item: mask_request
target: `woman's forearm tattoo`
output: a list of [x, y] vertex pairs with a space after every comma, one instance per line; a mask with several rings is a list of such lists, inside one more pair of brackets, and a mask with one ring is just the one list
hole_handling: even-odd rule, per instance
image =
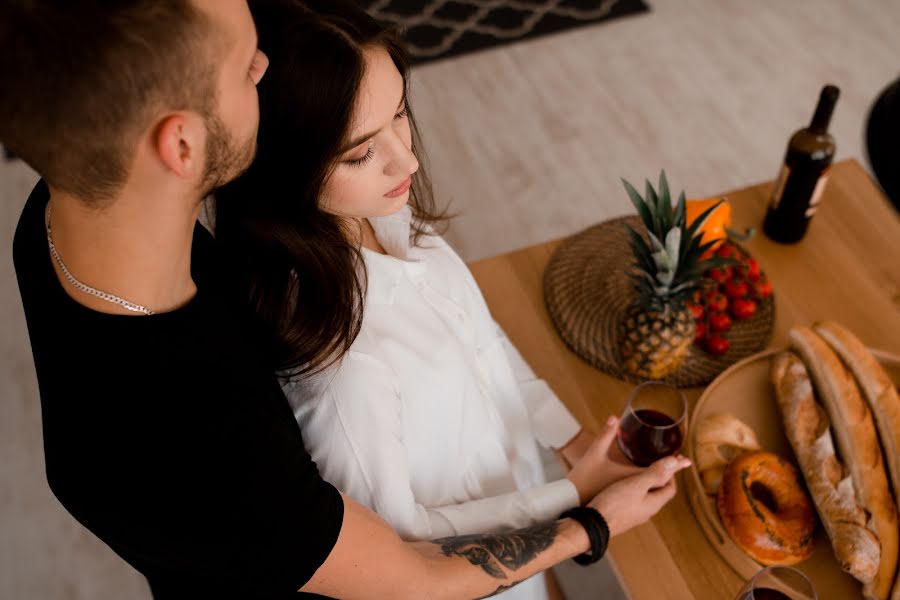
[[465, 535], [438, 539], [432, 542], [440, 546], [444, 556], [458, 556], [466, 558], [471, 564], [481, 567], [488, 575], [498, 579], [506, 579], [502, 566], [509, 570], [515, 571], [532, 560], [551, 545], [556, 538], [559, 530], [559, 523], [554, 521], [506, 533]]

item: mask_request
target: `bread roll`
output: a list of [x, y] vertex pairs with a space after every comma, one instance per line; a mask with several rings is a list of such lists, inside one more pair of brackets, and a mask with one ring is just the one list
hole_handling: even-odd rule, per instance
[[790, 333], [791, 343], [808, 368], [818, 396], [828, 413], [839, 450], [850, 473], [858, 502], [869, 515], [867, 526], [878, 538], [881, 548], [881, 558], [875, 578], [864, 586], [863, 591], [865, 598], [887, 600], [890, 596], [897, 564], [898, 552], [897, 514], [884, 466], [884, 462], [872, 415], [862, 397], [854, 379], [838, 357], [819, 336], [807, 327], [794, 327]]
[[866, 526], [866, 513], [858, 503], [851, 478], [836, 457], [828, 418], [821, 406], [816, 402], [810, 377], [802, 361], [790, 351], [777, 354], [772, 364], [771, 378], [782, 415], [787, 435], [795, 454], [820, 518], [831, 541], [834, 553], [843, 570], [865, 584], [874, 580], [880, 560], [880, 545], [878, 539]]
[[[814, 326], [814, 330], [822, 337], [841, 359], [853, 374], [874, 417], [892, 486], [895, 504], [900, 500], [900, 398], [892, 381], [884, 369], [863, 344], [853, 333], [835, 322], [824, 322]], [[900, 581], [896, 581], [896, 574], [891, 599], [900, 600]]]
[[694, 435], [695, 445], [695, 455], [693, 459], [698, 470], [705, 490], [709, 494], [716, 494], [718, 490], [725, 467], [733, 458], [746, 451], [760, 449], [755, 433], [750, 427], [729, 413], [716, 413], [706, 418], [696, 426]]

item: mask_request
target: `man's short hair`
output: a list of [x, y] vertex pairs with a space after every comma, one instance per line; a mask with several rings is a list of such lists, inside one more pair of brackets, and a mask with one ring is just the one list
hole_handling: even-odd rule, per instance
[[0, 5], [0, 142], [32, 166], [52, 186], [88, 201], [112, 198], [126, 181], [140, 135], [165, 111], [190, 110], [206, 116], [215, 113], [217, 72], [215, 40], [221, 39], [209, 17], [188, 0], [4, 0]]

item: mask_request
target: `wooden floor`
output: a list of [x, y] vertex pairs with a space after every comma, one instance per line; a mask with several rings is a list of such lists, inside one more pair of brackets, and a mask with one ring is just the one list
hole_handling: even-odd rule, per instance
[[[474, 260], [568, 234], [630, 209], [618, 178], [640, 180], [665, 168], [674, 187], [685, 188], [690, 196], [702, 196], [774, 178], [789, 134], [809, 119], [821, 85], [831, 81], [843, 89], [832, 126], [838, 145], [838, 157], [864, 157], [862, 134], [867, 111], [880, 89], [900, 73], [900, 3], [896, 0], [650, 0], [652, 13], [420, 67], [414, 74], [413, 105], [423, 131], [438, 196], [449, 201], [460, 215], [447, 235], [466, 260]], [[0, 162], [0, 426], [0, 600], [148, 599], [145, 582], [69, 517], [50, 494], [44, 478], [39, 405], [28, 343], [11, 263], [11, 243], [16, 220], [35, 177], [26, 167]]]
[[843, 90], [831, 125], [840, 157], [863, 157], [863, 130], [866, 112], [880, 90], [900, 74], [900, 1], [892, 0], [849, 2], [842, 0], [650, 0], [654, 13], [509, 46], [498, 50], [422, 67], [414, 76], [413, 107], [423, 129], [438, 197], [451, 201], [462, 214], [448, 236], [466, 260], [478, 259], [569, 234], [593, 222], [632, 210], [619, 177], [639, 182], [665, 168], [673, 185], [698, 198], [775, 177], [790, 133], [809, 122], [822, 85], [831, 81]]

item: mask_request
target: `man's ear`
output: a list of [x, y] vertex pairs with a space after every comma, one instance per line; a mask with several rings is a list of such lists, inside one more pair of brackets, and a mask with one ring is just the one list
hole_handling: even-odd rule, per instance
[[178, 176], [187, 179], [193, 179], [202, 167], [205, 130], [199, 117], [183, 113], [177, 113], [165, 118], [157, 128], [154, 142], [160, 159], [165, 166]]

